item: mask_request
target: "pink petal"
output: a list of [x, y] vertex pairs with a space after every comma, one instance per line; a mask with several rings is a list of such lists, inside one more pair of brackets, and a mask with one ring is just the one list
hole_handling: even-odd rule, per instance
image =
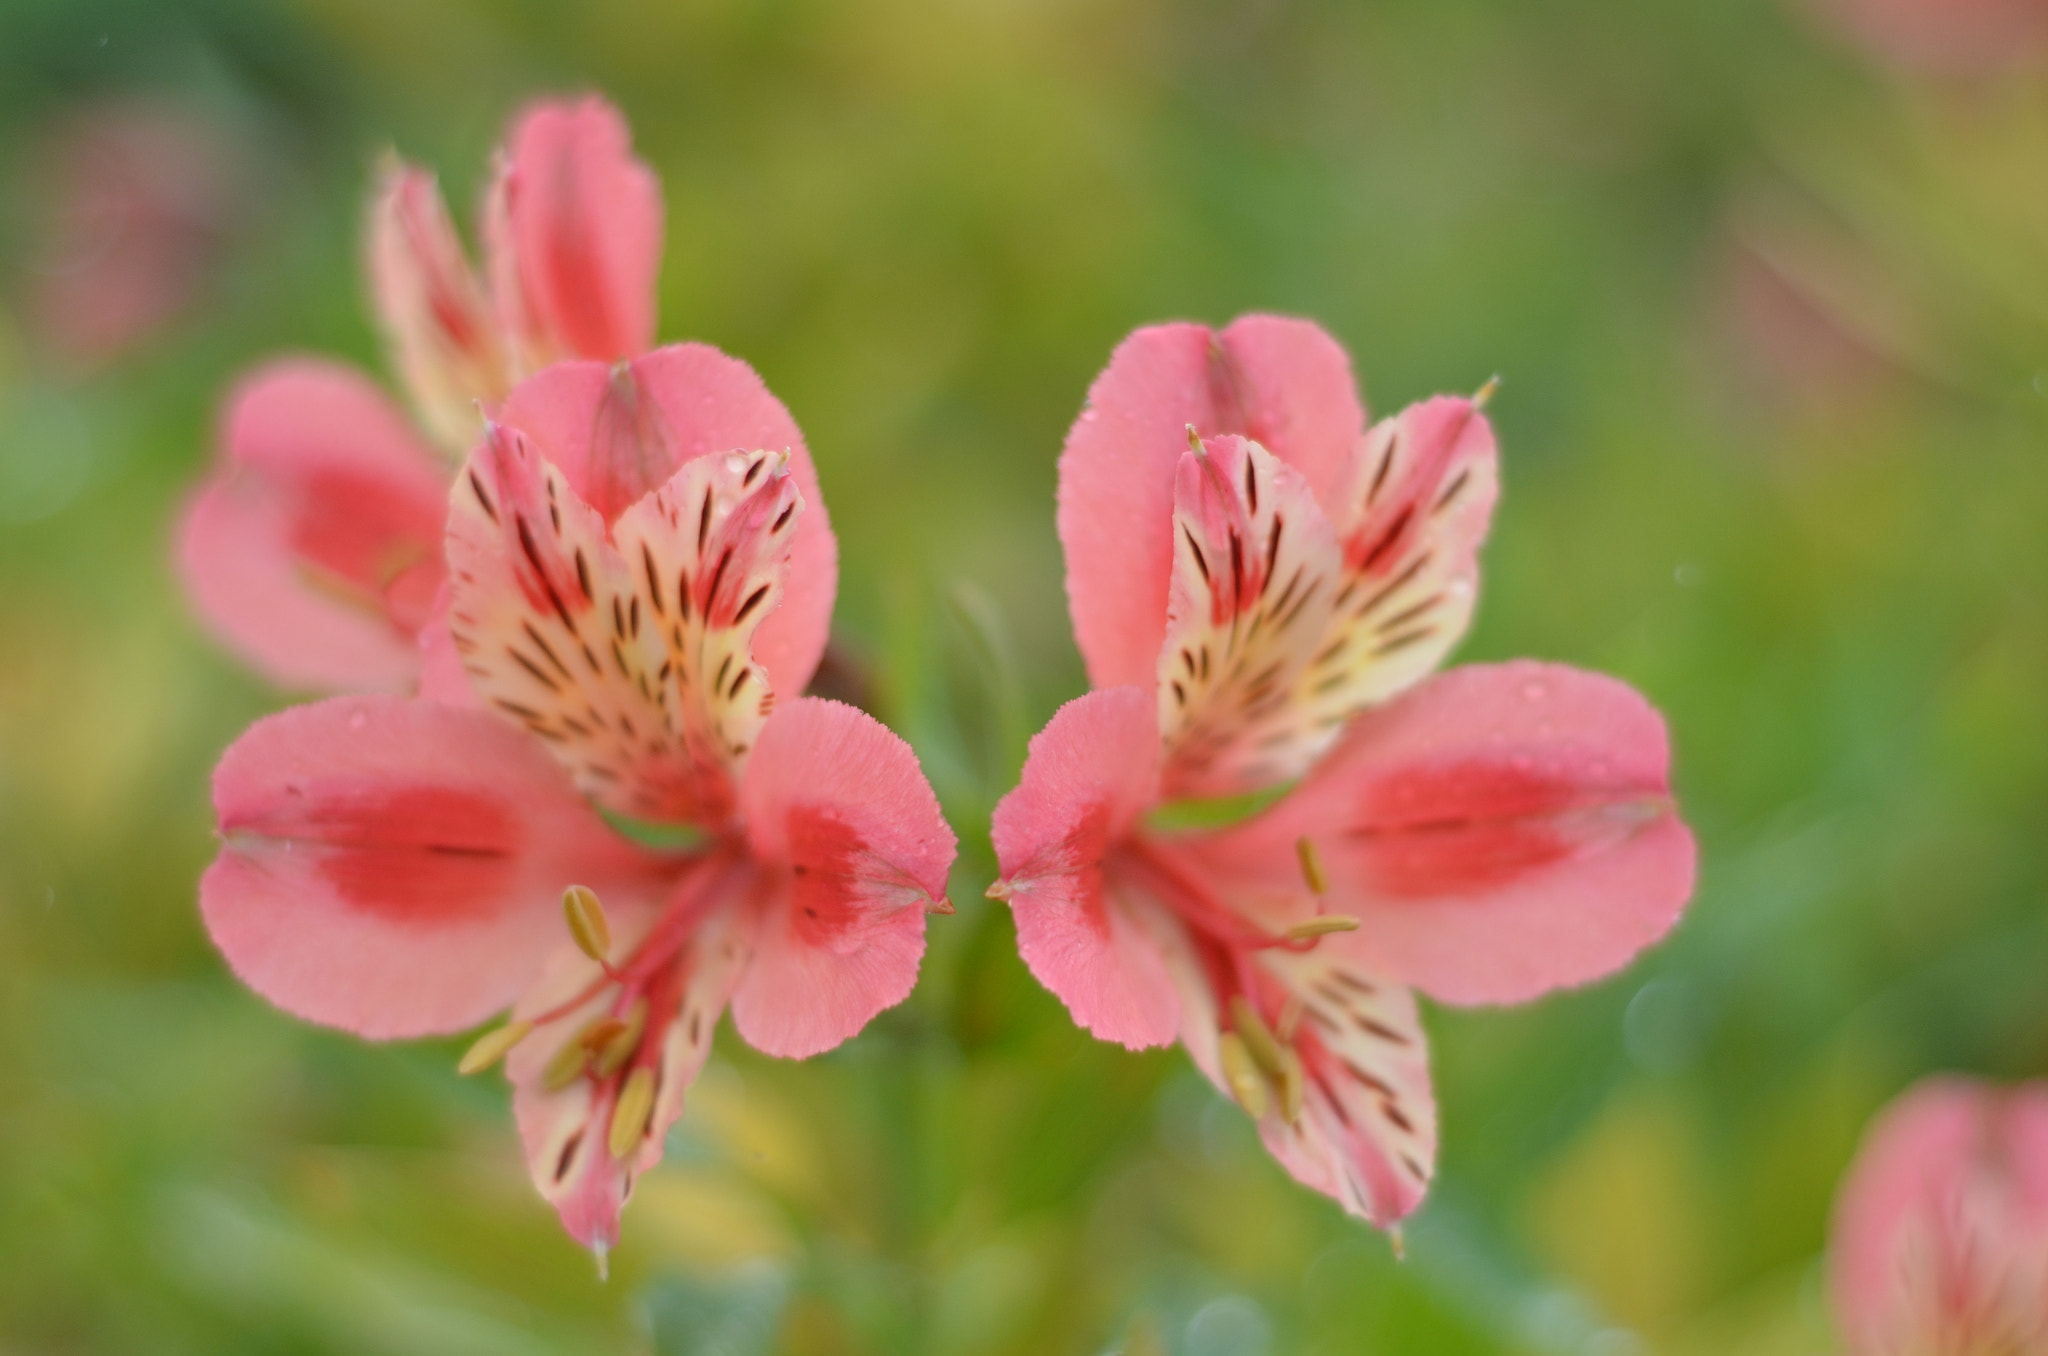
[[[1410, 990], [1388, 983], [1326, 940], [1305, 953], [1276, 949], [1238, 957], [1235, 992], [1252, 1003], [1269, 1030], [1301, 1061], [1303, 1087], [1300, 1117], [1289, 1121], [1278, 1080], [1269, 1078], [1267, 1106], [1257, 1121], [1263, 1142], [1297, 1181], [1338, 1201], [1348, 1212], [1386, 1229], [1419, 1206], [1432, 1175], [1437, 1147], [1436, 1110], [1427, 1061], [1426, 1037]], [[1174, 966], [1182, 991], [1182, 1039], [1198, 1066], [1225, 1095], [1231, 1095], [1218, 1050], [1222, 1030], [1236, 1021], [1227, 1018], [1208, 974], [1192, 964]]]
[[1137, 330], [1121, 344], [1090, 390], [1088, 406], [1071, 429], [1061, 461], [1058, 522], [1067, 562], [1067, 588], [1076, 634], [1094, 688], [1152, 684], [1163, 637], [1173, 545], [1171, 521], [1175, 472], [1191, 425], [1204, 437], [1235, 433], [1251, 438], [1302, 474], [1314, 494], [1326, 503], [1365, 424], [1345, 354], [1323, 330], [1307, 321], [1256, 315], [1241, 317], [1218, 334], [1199, 324], [1169, 324]]
[[480, 706], [482, 702], [455, 646], [447, 621], [447, 591], [445, 583], [435, 602], [429, 622], [422, 630], [417, 643], [419, 666], [418, 696], [436, 701], [470, 707]]
[[214, 799], [224, 846], [201, 883], [201, 908], [208, 930], [238, 975], [261, 995], [298, 1016], [374, 1038], [461, 1030], [503, 1007], [535, 976], [546, 948], [561, 936], [560, 893], [570, 882], [630, 895], [643, 888], [649, 862], [588, 811], [532, 740], [484, 714], [427, 702], [388, 697], [345, 697], [289, 710], [258, 722], [227, 751], [215, 772]]
[[191, 502], [180, 525], [178, 557], [184, 582], [202, 619], [222, 640], [278, 682], [296, 686], [399, 688], [409, 684], [418, 666], [411, 639], [423, 623], [442, 574], [440, 544], [446, 492], [444, 475], [401, 415], [369, 380], [339, 364], [297, 358], [271, 364], [246, 378], [229, 401], [220, 465]]
[[655, 284], [662, 248], [663, 210], [659, 186], [652, 172], [631, 154], [630, 133], [620, 112], [598, 97], [575, 101], [545, 101], [528, 107], [514, 123], [487, 210], [486, 245], [492, 283], [508, 327], [519, 340], [522, 369], [529, 372], [565, 356], [610, 361], [644, 352], [654, 340]]
[[1327, 878], [1326, 911], [1358, 916], [1373, 969], [1451, 1003], [1511, 1002], [1608, 974], [1671, 928], [1692, 888], [1696, 849], [1670, 798], [1667, 735], [1658, 713], [1628, 686], [1610, 678], [1560, 666], [1520, 661], [1453, 670], [1354, 720], [1345, 737], [1299, 787], [1255, 820], [1191, 846], [1215, 875], [1266, 910], [1313, 912], [1297, 845], [1308, 838]]
[[618, 370], [594, 363], [560, 363], [517, 387], [503, 409], [503, 422], [518, 427], [609, 522], [670, 479], [685, 462], [716, 452], [764, 450], [789, 453], [789, 469], [805, 507], [797, 526], [783, 600], [756, 632], [753, 653], [778, 693], [794, 697], [807, 686], [825, 647], [836, 588], [836, 544], [807, 449], [794, 420], [748, 365], [704, 344], [667, 345]]
[[393, 158], [383, 170], [372, 203], [369, 237], [369, 269], [376, 310], [415, 405], [430, 430], [444, 446], [459, 455], [475, 442], [484, 412], [494, 410], [511, 386], [510, 359], [494, 312], [460, 244], [433, 175]]
[[1168, 798], [1223, 796], [1255, 790], [1295, 779], [1336, 736], [1335, 726], [1307, 719], [1315, 708], [1296, 694], [1322, 648], [1342, 575], [1342, 558], [1329, 524], [1301, 476], [1256, 445], [1234, 435], [1212, 439], [1182, 457], [1176, 484], [1174, 566], [1165, 642], [1158, 659], [1158, 721], [1167, 749], [1163, 786]]
[[944, 891], [957, 844], [910, 746], [871, 717], [841, 703], [806, 698], [779, 705], [761, 733], [742, 784], [742, 805], [753, 853], [774, 874], [751, 965], [733, 998], [735, 1026], [749, 1043], [771, 1055], [800, 1058], [831, 1048], [858, 1032], [873, 1016], [909, 995], [924, 948], [924, 916], [928, 909], [950, 910]]
[[626, 815], [723, 829], [734, 808], [734, 778], [775, 698], [763, 671], [749, 659], [749, 642], [780, 594], [801, 506], [780, 457], [765, 453], [708, 455], [686, 463], [666, 486], [622, 515], [611, 530], [515, 428], [499, 425], [465, 467], [451, 515], [448, 627], [463, 664], [485, 702], [539, 736], [587, 794]]
[[1375, 426], [1358, 449], [1332, 514], [1344, 549], [1345, 576], [1316, 664], [1304, 675], [1295, 703], [1310, 727], [1334, 729], [1355, 713], [1404, 691], [1438, 667], [1464, 634], [1478, 595], [1478, 551], [1487, 533], [1498, 487], [1496, 446], [1491, 427], [1470, 399], [1437, 396]]
[[[515, 1015], [528, 1020], [571, 1004], [581, 992], [591, 996], [538, 1027], [507, 1056], [507, 1074], [514, 1086], [514, 1112], [535, 1187], [557, 1210], [569, 1235], [601, 1255], [618, 1243], [620, 1216], [637, 1177], [659, 1165], [668, 1131], [682, 1115], [685, 1093], [709, 1057], [713, 1032], [744, 964], [744, 948], [732, 905], [715, 911], [699, 927], [675, 962], [670, 986], [658, 994], [665, 1016], [651, 1020], [639, 1051], [624, 1069], [603, 1080], [587, 1074], [552, 1092], [543, 1082], [548, 1065], [562, 1047], [598, 1019], [621, 1015], [617, 992], [597, 984], [602, 974], [577, 948], [566, 943], [553, 952], [543, 978], [521, 998]], [[624, 1157], [610, 1154], [610, 1121], [626, 1076], [643, 1064], [658, 1071], [656, 1099], [645, 1130]], [[624, 955], [656, 913], [647, 909], [614, 934]]]
[[1089, 694], [1066, 704], [1032, 741], [1020, 784], [1000, 801], [993, 816], [993, 838], [1002, 875], [996, 893], [1007, 898], [1015, 918], [1020, 952], [1036, 978], [1065, 1003], [1077, 1024], [1100, 1038], [1138, 1049], [1172, 1041], [1179, 1022], [1179, 1004], [1164, 959], [1141, 914], [1131, 913], [1115, 899], [1103, 862], [1156, 798], [1159, 772], [1157, 721], [1151, 696], [1141, 688], [1121, 687]]
[[[2001, 1318], [2036, 1342], [2048, 1340], [2048, 1123], [2048, 1082], [2008, 1089], [1946, 1075], [1919, 1083], [1886, 1109], [1872, 1125], [1838, 1196], [1830, 1244], [1831, 1283], [1839, 1320], [1856, 1356], [1885, 1356], [1921, 1340], [1944, 1350], [1963, 1350], [1964, 1333], [1944, 1328], [1962, 1313], [1972, 1313], [1983, 1326]], [[1944, 1256], [1961, 1264], [1938, 1277], [1928, 1274], [1929, 1263]], [[2000, 1350], [2033, 1350], [2023, 1341]]]

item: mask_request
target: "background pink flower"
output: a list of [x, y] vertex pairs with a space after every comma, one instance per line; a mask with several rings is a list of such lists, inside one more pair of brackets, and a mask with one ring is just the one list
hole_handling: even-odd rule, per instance
[[1945, 1075], [1924, 1081], [1895, 1101], [1871, 1126], [1837, 1199], [1831, 1243], [1831, 1278], [1837, 1314], [1852, 1356], [2018, 1356], [2048, 1349], [2048, 1085], [2036, 1083], [2007, 1088]]
[[1436, 1158], [1436, 1112], [1412, 989], [1461, 1004], [1516, 1001], [1611, 972], [1670, 927], [1691, 890], [1695, 848], [1670, 799], [1666, 734], [1658, 714], [1623, 683], [1551, 664], [1479, 666], [1425, 679], [1462, 635], [1476, 599], [1477, 558], [1496, 492], [1495, 439], [1476, 401], [1437, 397], [1367, 429], [1342, 349], [1308, 322], [1251, 315], [1220, 331], [1175, 324], [1137, 331], [1116, 352], [1069, 437], [1060, 468], [1060, 524], [1075, 632], [1096, 691], [1065, 706], [1033, 742], [1021, 783], [995, 811], [1000, 897], [1010, 901], [1027, 964], [1094, 1035], [1138, 1048], [1179, 1038], [1206, 1074], [1253, 1113], [1267, 1145], [1298, 1179], [1384, 1226], [1420, 1202]]
[[276, 360], [245, 379], [228, 401], [218, 465], [189, 503], [180, 528], [179, 561], [188, 592], [208, 628], [272, 680], [295, 688], [403, 690], [416, 681], [431, 603], [442, 581], [441, 507], [452, 459], [466, 453], [479, 432], [479, 409], [494, 412], [517, 381], [562, 357], [617, 360], [645, 351], [654, 341], [654, 283], [662, 239], [662, 205], [653, 173], [631, 156], [627, 126], [609, 103], [593, 98], [535, 103], [515, 118], [486, 195], [483, 236], [488, 287], [471, 268], [431, 173], [391, 158], [381, 171], [370, 209], [368, 262], [376, 308], [409, 398], [428, 436], [424, 439], [372, 380], [343, 365], [319, 359]]
[[34, 154], [41, 164], [26, 197], [39, 208], [33, 230], [38, 238], [30, 310], [36, 333], [66, 359], [83, 367], [98, 366], [156, 334], [183, 313], [199, 294], [223, 244], [244, 210], [251, 171], [247, 150], [219, 121], [174, 104], [139, 96], [90, 104], [53, 127]]
[[1824, 22], [1880, 60], [1903, 70], [1955, 76], [1983, 75], [2038, 61], [2048, 43], [2048, 5], [2039, 0], [1804, 0], [1808, 8]]
[[[925, 911], [943, 908], [954, 839], [908, 745], [853, 707], [798, 697], [824, 649], [837, 557], [806, 448], [791, 418], [747, 366], [703, 346], [681, 346], [619, 364], [559, 363], [518, 388], [456, 479], [448, 526], [450, 646], [482, 704], [386, 697], [338, 698], [259, 721], [221, 760], [214, 795], [225, 846], [201, 886], [207, 928], [245, 982], [290, 1012], [374, 1038], [457, 1031], [513, 1004], [515, 1023], [479, 1043], [472, 1068], [508, 1053], [516, 1110], [534, 1179], [574, 1237], [603, 1254], [636, 1177], [653, 1166], [728, 1005], [744, 1038], [767, 1053], [800, 1058], [837, 1045], [911, 990], [922, 954]], [[624, 835], [627, 823], [685, 833], [689, 846], [658, 851]], [[579, 886], [563, 936], [564, 890]]]

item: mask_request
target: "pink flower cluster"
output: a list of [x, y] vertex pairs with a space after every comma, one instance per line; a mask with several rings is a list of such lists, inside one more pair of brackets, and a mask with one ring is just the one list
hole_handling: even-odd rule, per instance
[[[213, 787], [223, 845], [200, 890], [205, 924], [238, 976], [286, 1011], [375, 1039], [455, 1032], [507, 1013], [463, 1061], [471, 1071], [505, 1060], [533, 1179], [577, 1240], [608, 1249], [635, 1178], [655, 1165], [723, 1012], [758, 1050], [799, 1058], [839, 1045], [914, 986], [929, 912], [944, 912], [956, 841], [909, 745], [857, 709], [802, 696], [823, 653], [836, 585], [836, 545], [799, 428], [746, 364], [700, 344], [652, 346], [662, 204], [615, 111], [589, 100], [536, 105], [516, 121], [485, 198], [481, 275], [467, 261], [430, 176], [396, 162], [383, 172], [370, 223], [373, 290], [417, 423], [364, 376], [324, 360], [287, 359], [249, 378], [230, 404], [221, 462], [184, 517], [179, 558], [200, 614], [226, 642], [279, 682], [346, 693], [260, 720], [225, 753]], [[1368, 427], [1344, 352], [1312, 323], [1253, 315], [1218, 331], [1177, 324], [1135, 332], [1099, 378], [1061, 457], [1058, 517], [1075, 631], [1094, 689], [1056, 714], [994, 818], [994, 844], [1024, 960], [1087, 1030], [1135, 1048], [1179, 1039], [1297, 1178], [1381, 1226], [1415, 1209], [1434, 1171], [1438, 1130], [1415, 991], [1452, 1003], [1509, 1003], [1612, 972], [1671, 928], [1692, 889], [1695, 846], [1672, 801], [1663, 721], [1615, 679], [1533, 661], [1435, 672], [1468, 625], [1497, 488], [1496, 443], [1479, 398], [1434, 398]]]
[[1850, 1356], [2025, 1356], [2048, 1351], [2048, 1083], [2001, 1088], [1957, 1077], [1936, 1077], [1908, 1091], [1872, 1126], [1836, 1204], [1831, 1280], [1836, 1309]]

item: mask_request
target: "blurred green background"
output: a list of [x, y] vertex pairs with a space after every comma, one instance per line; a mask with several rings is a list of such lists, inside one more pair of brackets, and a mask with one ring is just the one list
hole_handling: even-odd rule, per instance
[[[1239, 1356], [1454, 1353], [1813, 1356], [1834, 1348], [1820, 1269], [1831, 1193], [1870, 1112], [1924, 1070], [2040, 1075], [2048, 1057], [2048, 93], [2034, 0], [1878, 4], [1858, 28], [1856, 0], [1135, 0], [585, 0], [0, 0], [0, 1352], [548, 1353]], [[437, 166], [463, 220], [506, 116], [531, 94], [594, 88], [619, 101], [668, 195], [661, 334], [710, 340], [754, 363], [807, 431], [843, 547], [838, 640], [871, 677], [874, 708], [916, 743], [963, 839], [954, 917], [938, 919], [917, 995], [832, 1056], [782, 1065], [722, 1038], [663, 1169], [641, 1184], [607, 1285], [527, 1186], [499, 1081], [456, 1078], [457, 1041], [374, 1047], [287, 1020], [231, 980], [197, 924], [193, 883], [210, 855], [209, 765], [251, 717], [285, 703], [197, 632], [167, 567], [170, 517], [211, 453], [217, 398], [238, 369], [279, 348], [333, 352], [382, 369], [357, 267], [363, 189], [382, 146]], [[1060, 440], [1116, 340], [1139, 323], [1257, 309], [1314, 316], [1346, 343], [1374, 411], [1499, 374], [1504, 495], [1467, 660], [1536, 654], [1623, 674], [1670, 716], [1684, 807], [1705, 848], [1698, 898], [1674, 938], [1612, 981], [1516, 1010], [1428, 1013], [1444, 1120], [1441, 1172], [1397, 1262], [1387, 1242], [1288, 1180], [1176, 1050], [1138, 1057], [1088, 1041], [1019, 965], [1006, 912], [985, 902], [988, 808], [1013, 781], [1025, 737], [1084, 684], [1066, 624], [1051, 501]], [[2011, 32], [1952, 32], [2002, 10]]]

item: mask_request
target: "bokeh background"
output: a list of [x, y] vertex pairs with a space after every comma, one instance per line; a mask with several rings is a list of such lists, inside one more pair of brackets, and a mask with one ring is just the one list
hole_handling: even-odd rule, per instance
[[[1919, 1073], [1945, 1067], [2014, 1078], [2048, 1071], [2048, 14], [2038, 0], [1132, 0], [499, 0], [0, 0], [0, 1352], [983, 1356], [1425, 1356], [1816, 1356], [1834, 1349], [1821, 1266], [1832, 1190], [1869, 1113]], [[641, 1184], [607, 1285], [527, 1186], [499, 1081], [456, 1078], [457, 1041], [372, 1047], [285, 1019], [232, 981], [196, 923], [194, 881], [211, 853], [208, 768], [247, 721], [294, 698], [256, 682], [197, 631], [167, 566], [171, 517], [212, 450], [218, 397], [240, 368], [281, 348], [381, 363], [357, 267], [364, 188], [383, 146], [437, 166], [465, 222], [491, 143], [525, 97], [591, 88], [619, 101], [668, 195], [661, 334], [710, 340], [754, 363], [805, 427], [843, 545], [837, 637], [877, 711], [917, 744], [965, 846], [916, 996], [838, 1053], [800, 1066], [765, 1060], [724, 1036], [660, 1171]], [[987, 815], [1041, 721], [1084, 685], [1066, 625], [1051, 501], [1060, 440], [1115, 341], [1139, 323], [1256, 309], [1311, 315], [1346, 342], [1375, 411], [1495, 375], [1506, 484], [1467, 660], [1537, 655], [1621, 673], [1666, 710], [1705, 872], [1672, 939], [1611, 981], [1516, 1010], [1428, 1012], [1446, 1133], [1439, 1180], [1397, 1260], [1388, 1242], [1289, 1182], [1177, 1051], [1135, 1056], [1087, 1041], [1019, 965], [1006, 912], [984, 902]]]

